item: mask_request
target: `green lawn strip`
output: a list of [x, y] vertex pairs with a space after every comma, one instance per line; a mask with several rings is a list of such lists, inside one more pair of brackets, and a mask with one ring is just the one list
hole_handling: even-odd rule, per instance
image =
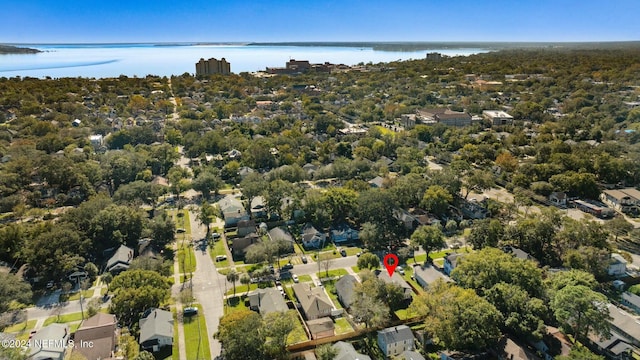
[[35, 320], [29, 320], [25, 322], [21, 322], [10, 326], [5, 328], [2, 332], [9, 333], [13, 333], [22, 332], [30, 330], [34, 328], [37, 322], [37, 320], [33, 319]]
[[80, 326], [81, 325], [81, 321], [77, 322], [76, 322], [69, 325], [70, 333], [75, 333]]
[[207, 331], [205, 319], [202, 313], [202, 309], [199, 304], [195, 304], [192, 306], [197, 306], [199, 310], [199, 315], [188, 317], [184, 317], [183, 321], [184, 327], [185, 346], [187, 355], [187, 359], [197, 359], [195, 358], [207, 359], [211, 358]]
[[100, 294], [102, 296], [103, 296], [108, 292], [108, 288], [107, 287], [103, 287], [102, 289], [101, 287]]
[[[240, 284], [238, 281], [236, 284], [236, 295], [243, 294], [247, 292], [247, 290], [251, 291], [254, 290], [258, 288], [258, 284], [254, 284], [254, 283], [248, 285]], [[233, 295], [233, 286], [229, 286], [231, 287], [227, 289], [226, 294], [227, 295]]]
[[195, 254], [192, 247], [186, 244], [179, 247], [177, 252], [177, 256], [179, 267], [179, 273], [187, 273], [194, 272], [196, 267], [196, 263]]
[[309, 275], [301, 275], [297, 278], [299, 278], [299, 282], [310, 282], [312, 281], [312, 277]]
[[395, 312], [396, 316], [401, 320], [405, 320], [412, 317], [416, 315], [407, 308], [408, 309], [400, 309], [396, 311]]
[[176, 311], [175, 307], [171, 307], [173, 308], [171, 309], [174, 321], [173, 334], [172, 353], [171, 358], [174, 360], [180, 360], [179, 347], [179, 342], [180, 342], [178, 330], [178, 324]]
[[416, 280], [411, 278], [411, 277], [413, 273], [413, 267], [411, 266], [407, 266], [404, 268], [405, 274], [403, 277], [406, 281], [410, 283], [421, 293], [423, 292], [422, 287]]
[[346, 319], [342, 317], [335, 319], [335, 335], [338, 335], [353, 332], [354, 330]]
[[82, 320], [82, 315], [81, 311], [76, 313], [65, 314], [58, 316], [56, 315], [48, 317], [45, 321], [43, 325], [44, 326], [51, 325], [49, 324], [56, 323], [67, 323]]
[[294, 328], [287, 338], [287, 345], [289, 345], [305, 341], [309, 340], [308, 339], [300, 318], [295, 310], [289, 310], [292, 317], [295, 316], [296, 320], [294, 324]]
[[222, 240], [215, 242], [212, 250], [208, 251], [217, 268], [223, 267], [227, 267], [230, 265], [229, 264], [228, 260], [218, 261], [215, 260], [217, 255], [222, 255], [226, 256], [227, 255], [224, 243]]
[[248, 309], [245, 304], [246, 297], [243, 293], [242, 295], [238, 296], [228, 299], [228, 301], [225, 305], [225, 313], [231, 313], [243, 310], [248, 310]]
[[[82, 293], [83, 298], [87, 299], [92, 298], [94, 293], [94, 289], [90, 289], [86, 290], [83, 290]], [[77, 300], [81, 299], [80, 298], [80, 292], [78, 291], [69, 296], [68, 301]]]
[[323, 279], [321, 278], [330, 277], [336, 277], [343, 276], [348, 274], [347, 270], [343, 269], [336, 269], [332, 270], [328, 270], [328, 276], [326, 271], [324, 271], [324, 270], [316, 274], [318, 278]]
[[344, 248], [347, 254], [347, 256], [352, 256], [357, 254], [358, 253], [362, 252], [362, 249], [358, 247], [346, 247]]
[[[325, 260], [328, 258], [333, 259], [340, 258], [342, 257], [340, 253], [336, 250], [331, 250], [333, 251], [329, 251], [321, 252], [319, 256], [320, 260], [320, 261]], [[317, 254], [314, 254], [314, 259], [316, 260], [318, 259]]]
[[336, 292], [335, 284], [335, 280], [330, 280], [328, 281], [323, 282], [323, 284], [327, 293], [337, 309], [341, 309], [343, 307], [338, 299]]
[[352, 266], [351, 269], [357, 274], [359, 273], [361, 269], [356, 265], [357, 266]]

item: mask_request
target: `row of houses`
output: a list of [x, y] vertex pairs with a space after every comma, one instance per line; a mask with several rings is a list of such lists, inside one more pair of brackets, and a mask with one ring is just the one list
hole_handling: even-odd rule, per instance
[[634, 188], [622, 188], [624, 189], [610, 190], [604, 190], [600, 196], [601, 200], [615, 210], [620, 213], [636, 215], [640, 213], [640, 191]]
[[495, 126], [508, 125], [512, 125], [514, 118], [506, 112], [497, 110], [483, 110], [482, 117], [478, 116], [472, 116], [465, 112], [454, 111], [447, 108], [431, 108], [419, 110], [412, 114], [401, 114], [400, 122], [405, 129], [410, 129], [414, 128], [416, 124], [424, 124], [428, 125], [441, 124], [448, 126], [468, 126], [485, 120]]

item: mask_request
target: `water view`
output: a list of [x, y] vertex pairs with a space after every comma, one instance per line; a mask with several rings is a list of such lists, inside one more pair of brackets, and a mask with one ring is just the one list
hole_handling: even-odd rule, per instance
[[164, 45], [160, 46], [153, 44], [98, 44], [76, 45], [43, 45], [32, 44], [24, 46], [41, 50], [39, 54], [0, 55], [0, 77], [28, 76], [33, 77], [93, 77], [97, 78], [116, 77], [121, 75], [142, 77], [150, 74], [164, 76], [195, 72], [195, 64], [200, 58], [223, 57], [231, 63], [231, 71], [235, 73], [260, 71], [268, 67], [282, 66], [290, 59], [308, 60], [313, 63], [329, 62], [339, 64], [354, 65], [360, 63], [374, 63], [425, 58], [425, 53], [436, 51], [448, 56], [465, 55], [489, 51], [478, 48], [440, 49], [413, 51], [381, 51], [363, 47], [311, 46], [256, 46], [234, 45]]

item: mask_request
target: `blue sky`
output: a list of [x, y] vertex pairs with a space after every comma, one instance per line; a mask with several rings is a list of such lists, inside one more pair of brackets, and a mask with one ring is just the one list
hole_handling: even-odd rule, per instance
[[183, 42], [306, 41], [595, 41], [640, 40], [640, 0], [497, 0], [493, 1], [471, 0], [436, 0], [382, 1], [376, 0], [306, 1], [276, 0], [270, 1], [168, 0], [83, 0], [3, 0], [2, 20], [0, 24], [0, 43], [57, 42]]

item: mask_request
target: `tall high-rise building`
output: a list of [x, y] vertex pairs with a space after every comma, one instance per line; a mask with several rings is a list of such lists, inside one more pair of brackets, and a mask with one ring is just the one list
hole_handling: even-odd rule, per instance
[[195, 64], [196, 68], [196, 75], [224, 74], [230, 74], [230, 63], [224, 58], [218, 61], [215, 57], [208, 60], [201, 58], [200, 61]]

